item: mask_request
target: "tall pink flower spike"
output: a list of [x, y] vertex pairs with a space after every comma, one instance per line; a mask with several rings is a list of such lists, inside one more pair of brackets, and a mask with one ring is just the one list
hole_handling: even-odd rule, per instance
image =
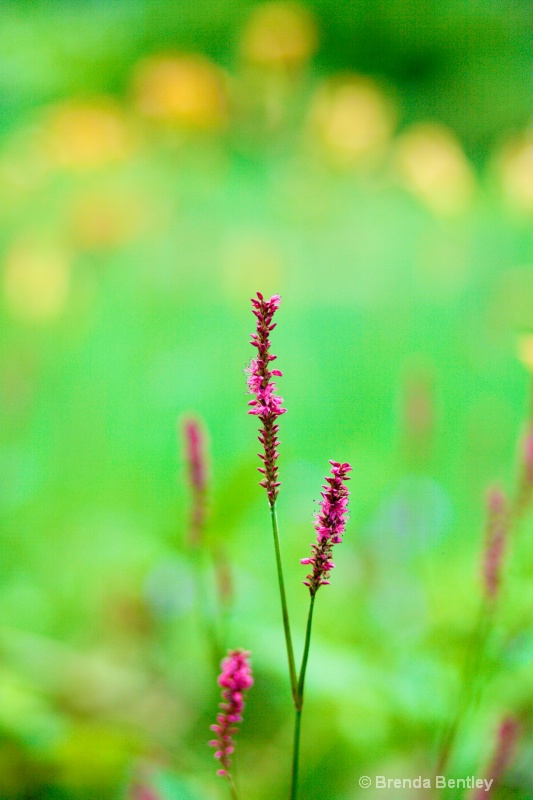
[[218, 680], [219, 684], [222, 688], [222, 700], [216, 723], [210, 727], [216, 733], [217, 738], [210, 741], [209, 745], [217, 748], [214, 757], [220, 761], [221, 766], [216, 774], [231, 778], [231, 756], [234, 750], [234, 743], [233, 738], [237, 730], [237, 724], [241, 722], [244, 705], [244, 697], [246, 692], [253, 684], [252, 673], [249, 661], [249, 652], [241, 650], [228, 651], [228, 655], [222, 662], [222, 671]]
[[258, 454], [264, 465], [258, 469], [265, 476], [260, 484], [266, 489], [270, 505], [274, 505], [279, 487], [277, 462], [279, 441], [277, 437], [279, 426], [275, 420], [287, 410], [282, 407], [283, 399], [276, 394], [276, 385], [272, 378], [282, 376], [282, 372], [276, 369], [270, 370], [269, 364], [277, 358], [270, 353], [270, 333], [277, 324], [272, 322], [275, 312], [279, 309], [281, 301], [279, 295], [274, 295], [268, 300], [264, 300], [263, 295], [257, 291], [257, 299], [252, 299], [252, 311], [257, 319], [256, 332], [251, 335], [251, 345], [257, 348], [257, 357], [252, 359], [246, 371], [248, 375], [247, 384], [250, 391], [256, 397], [248, 403], [251, 407], [249, 414], [258, 416], [262, 424], [258, 438], [263, 447], [263, 453]]
[[309, 587], [311, 596], [315, 595], [321, 585], [329, 584], [329, 573], [335, 566], [332, 560], [332, 546], [342, 542], [342, 536], [345, 531], [349, 493], [345, 485], [349, 478], [346, 474], [353, 469], [349, 464], [330, 461], [331, 467], [331, 477], [325, 477], [326, 482], [321, 493], [322, 498], [319, 511], [316, 516], [315, 528], [317, 532], [317, 541], [311, 545], [313, 552], [312, 556], [301, 560], [303, 565], [312, 565], [312, 570], [303, 583]]

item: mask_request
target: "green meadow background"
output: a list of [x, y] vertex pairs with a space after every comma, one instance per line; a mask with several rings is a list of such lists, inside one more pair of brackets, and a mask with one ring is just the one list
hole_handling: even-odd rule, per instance
[[[360, 789], [359, 776], [433, 777], [442, 727], [453, 717], [482, 596], [481, 570], [487, 488], [497, 483], [514, 497], [522, 479], [522, 441], [528, 426], [533, 345], [533, 13], [527, 0], [483, 2], [452, 0], [310, 0], [302, 5], [225, 0], [4, 1], [0, 8], [0, 529], [0, 800], [217, 800], [228, 793], [207, 743], [219, 700], [208, 619], [222, 606], [221, 643], [251, 650], [255, 679], [238, 739], [234, 770], [242, 800], [287, 797], [293, 724], [266, 497], [258, 486], [256, 420], [248, 415], [244, 369], [252, 353], [250, 298], [257, 291], [283, 297], [272, 341], [283, 376], [278, 383], [287, 411], [281, 422], [279, 518], [296, 653], [301, 653], [308, 600], [299, 559], [308, 555], [321, 484], [331, 458], [352, 463], [351, 518], [332, 578], [317, 598], [302, 737], [301, 800], [418, 799], [426, 791]], [[509, 537], [502, 594], [447, 773], [452, 777], [487, 776], [501, 720], [511, 715], [522, 725], [514, 757], [491, 798], [533, 798], [533, 520], [526, 510]], [[209, 523], [199, 554], [188, 544], [189, 497], [180, 422], [191, 414], [203, 420], [209, 439]]]

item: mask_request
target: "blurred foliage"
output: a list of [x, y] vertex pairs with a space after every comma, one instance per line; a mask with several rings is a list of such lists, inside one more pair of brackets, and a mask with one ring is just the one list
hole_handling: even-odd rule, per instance
[[[150, 788], [164, 800], [203, 800], [225, 796], [207, 741], [218, 701], [213, 654], [201, 612], [214, 613], [223, 586], [225, 646], [251, 648], [256, 680], [238, 742], [237, 777], [244, 799], [285, 795], [292, 724], [267, 507], [256, 482], [255, 423], [246, 414], [244, 367], [251, 354], [249, 298], [257, 289], [284, 297], [274, 340], [287, 412], [282, 421], [280, 518], [290, 606], [298, 652], [302, 644], [307, 599], [300, 562], [313, 536], [312, 513], [329, 457], [354, 463], [352, 519], [330, 588], [319, 594], [309, 670], [303, 737], [302, 798], [357, 798], [361, 774], [433, 775], [439, 732], [452, 713], [480, 603], [485, 491], [496, 480], [514, 495], [520, 484], [523, 435], [529, 423], [533, 316], [532, 10], [530, 3], [310, 1], [303, 5], [212, 0], [194, 3], [137, 0], [5, 3], [0, 10], [0, 242], [2, 301], [0, 313], [0, 504], [3, 546], [0, 573], [0, 800], [123, 800]], [[507, 563], [507, 581], [449, 774], [484, 775], [500, 718], [511, 713], [523, 721], [518, 753], [497, 797], [532, 798], [531, 739], [533, 664], [531, 514], [522, 515]], [[177, 419], [190, 411], [203, 417], [211, 437], [210, 532], [198, 556], [187, 545], [188, 498]]]

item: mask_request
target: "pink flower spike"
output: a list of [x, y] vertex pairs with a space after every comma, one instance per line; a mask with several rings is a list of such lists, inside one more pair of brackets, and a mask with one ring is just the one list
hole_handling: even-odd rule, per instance
[[222, 701], [220, 705], [220, 711], [217, 715], [217, 722], [210, 727], [216, 734], [216, 739], [209, 741], [209, 745], [217, 748], [214, 757], [221, 762], [221, 768], [217, 771], [217, 775], [226, 776], [231, 780], [231, 761], [230, 757], [234, 750], [234, 743], [233, 738], [237, 731], [236, 723], [241, 722], [245, 703], [244, 698], [245, 694], [253, 684], [252, 673], [249, 661], [249, 652], [241, 650], [228, 651], [228, 655], [222, 662], [222, 669], [218, 682], [222, 689]]
[[263, 453], [259, 455], [264, 465], [258, 469], [265, 476], [259, 484], [266, 489], [270, 505], [273, 506], [277, 498], [279, 487], [277, 462], [279, 441], [277, 437], [279, 427], [276, 421], [287, 410], [282, 407], [283, 399], [276, 394], [276, 384], [272, 381], [273, 377], [281, 377], [282, 373], [279, 369], [269, 370], [269, 363], [277, 358], [270, 353], [270, 333], [276, 325], [272, 321], [274, 314], [279, 308], [281, 301], [279, 295], [274, 295], [266, 302], [259, 291], [256, 299], [252, 299], [252, 313], [257, 317], [256, 332], [251, 335], [251, 345], [257, 349], [257, 356], [251, 359], [249, 366], [245, 371], [248, 375], [247, 382], [249, 393], [255, 396], [249, 403], [249, 414], [259, 417], [261, 424], [259, 440], [263, 446]]
[[489, 490], [487, 497], [487, 528], [484, 554], [483, 571], [484, 588], [487, 596], [491, 601], [497, 597], [500, 587], [502, 566], [508, 534], [509, 522], [506, 497], [501, 489], [494, 487]]
[[311, 596], [315, 595], [321, 585], [329, 585], [329, 573], [335, 567], [332, 558], [332, 546], [341, 542], [346, 523], [349, 493], [346, 487], [346, 483], [349, 479], [347, 473], [353, 470], [349, 464], [330, 461], [331, 467], [331, 477], [325, 477], [326, 483], [323, 487], [322, 498], [319, 511], [316, 516], [315, 527], [317, 534], [317, 541], [311, 545], [312, 551], [312, 557], [301, 559], [301, 564], [309, 564], [314, 567], [303, 583], [309, 587]]

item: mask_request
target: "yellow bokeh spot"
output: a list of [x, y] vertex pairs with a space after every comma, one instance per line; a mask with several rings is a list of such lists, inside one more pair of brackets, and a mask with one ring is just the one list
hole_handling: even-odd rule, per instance
[[507, 199], [515, 208], [528, 213], [533, 213], [533, 133], [527, 133], [506, 144], [499, 158], [499, 167], [500, 179]]
[[474, 194], [475, 184], [473, 172], [455, 135], [443, 125], [432, 123], [422, 123], [413, 126], [398, 139], [395, 152], [395, 163], [398, 175], [405, 186], [436, 213], [444, 215], [460, 213], [467, 208]]
[[63, 310], [67, 300], [70, 280], [70, 255], [59, 247], [22, 240], [13, 245], [5, 257], [3, 275], [4, 303], [12, 316], [24, 321], [45, 322], [56, 318]]
[[136, 105], [140, 113], [149, 118], [162, 122], [170, 123], [193, 130], [211, 130], [220, 128], [225, 124], [228, 114], [228, 101], [225, 78], [222, 70], [201, 55], [157, 55], [145, 59], [138, 64], [134, 77], [134, 93]]
[[258, 6], [253, 12], [243, 32], [241, 44], [241, 52], [246, 61], [264, 67], [296, 67], [306, 62], [316, 49], [317, 43], [317, 30], [313, 19], [305, 8], [295, 3], [285, 2], [273, 2]]
[[333, 162], [341, 166], [348, 166], [359, 163], [382, 152], [387, 144], [393, 131], [395, 115], [390, 101], [376, 84], [370, 79], [354, 75], [335, 79], [326, 82], [318, 89], [312, 102], [310, 112], [310, 128]]
[[533, 372], [533, 333], [527, 333], [519, 336], [517, 349], [518, 357], [522, 363], [529, 371]]
[[42, 132], [43, 144], [52, 166], [68, 168], [93, 168], [126, 158], [131, 153], [134, 138], [120, 109], [110, 101], [103, 99], [92, 103], [74, 100], [61, 103], [49, 109], [44, 121]]

